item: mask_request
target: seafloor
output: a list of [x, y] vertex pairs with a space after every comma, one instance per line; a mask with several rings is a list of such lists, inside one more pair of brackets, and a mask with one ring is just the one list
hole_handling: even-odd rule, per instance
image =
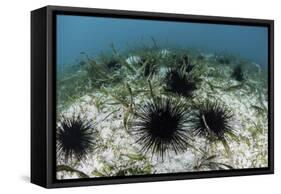
[[[260, 65], [238, 57], [222, 53], [210, 53], [189, 49], [184, 49], [149, 47], [151, 48], [139, 48], [120, 53], [113, 48], [113, 54], [101, 54], [95, 58], [82, 53], [78, 64], [58, 69], [57, 84], [57, 125], [60, 125], [59, 120], [60, 115], [70, 116], [78, 113], [93, 121], [97, 133], [95, 139], [96, 145], [94, 150], [82, 161], [76, 160], [66, 161], [57, 154], [57, 179], [63, 179], [97, 177], [122, 176], [214, 170], [229, 169], [238, 169], [268, 167], [268, 103], [267, 70]], [[176, 154], [171, 152], [160, 158], [149, 152], [142, 152], [142, 145], [136, 142], [136, 136], [131, 133], [132, 124], [135, 118], [134, 111], [145, 102], [153, 97], [150, 95], [162, 96], [185, 101], [190, 105], [206, 101], [219, 101], [226, 105], [233, 113], [233, 117], [229, 122], [235, 132], [235, 136], [230, 137], [225, 141], [211, 141], [204, 137], [191, 135], [190, 146], [184, 152]], [[188, 56], [189, 63], [193, 65], [192, 73], [195, 78], [196, 87], [191, 98], [165, 92], [165, 75], [169, 68], [180, 67], [186, 63], [184, 56]], [[238, 80], [233, 77], [233, 69], [238, 66], [243, 70], [243, 79]]]

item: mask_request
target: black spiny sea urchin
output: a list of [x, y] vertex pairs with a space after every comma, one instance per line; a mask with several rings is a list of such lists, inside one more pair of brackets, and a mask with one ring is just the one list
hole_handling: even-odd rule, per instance
[[173, 150], [176, 154], [185, 150], [189, 144], [187, 143], [188, 137], [188, 133], [187, 129], [185, 125], [188, 119], [188, 109], [186, 105], [182, 102], [176, 102], [169, 99], [162, 98], [155, 101], [148, 101], [145, 105], [140, 108], [137, 121], [134, 122], [133, 133], [138, 138], [136, 142], [142, 145], [142, 151], [147, 152], [151, 152], [153, 157], [154, 153], [155, 154], [163, 159], [164, 156], [168, 150]]
[[240, 82], [244, 80], [244, 74], [241, 66], [239, 65], [237, 66], [233, 69], [232, 76], [235, 80], [240, 81]]
[[192, 96], [194, 91], [197, 89], [195, 81], [192, 79], [191, 75], [185, 73], [180, 70], [173, 69], [169, 69], [166, 75], [165, 79], [166, 85], [165, 90], [185, 97], [190, 97]]
[[95, 134], [95, 130], [93, 126], [92, 121], [86, 120], [83, 116], [74, 114], [70, 117], [62, 115], [60, 120], [57, 126], [57, 152], [59, 156], [64, 158], [65, 162], [66, 162], [74, 158], [80, 161], [84, 159], [87, 155], [89, 153], [93, 150]]
[[117, 69], [121, 67], [119, 66], [121, 66], [119, 61], [118, 60], [113, 58], [114, 59], [110, 59], [106, 64], [107, 67], [111, 69]]
[[191, 120], [192, 126], [193, 131], [195, 135], [202, 135], [210, 137], [221, 140], [225, 139], [227, 133], [232, 134], [234, 130], [230, 123], [231, 119], [233, 118], [233, 114], [231, 110], [229, 109], [224, 105], [216, 101], [216, 102], [213, 103], [208, 101], [198, 107], [198, 112], [196, 112], [194, 116]]

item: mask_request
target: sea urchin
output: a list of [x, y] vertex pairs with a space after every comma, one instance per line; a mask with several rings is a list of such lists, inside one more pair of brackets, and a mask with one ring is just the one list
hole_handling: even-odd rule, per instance
[[84, 159], [87, 155], [89, 153], [93, 150], [94, 143], [95, 131], [92, 122], [86, 119], [83, 116], [74, 114], [70, 117], [62, 115], [60, 120], [57, 126], [57, 148], [59, 156], [63, 157], [66, 162], [70, 159], [76, 158], [79, 162]]
[[185, 97], [191, 97], [193, 94], [194, 90], [196, 90], [197, 89], [195, 81], [192, 79], [191, 75], [185, 73], [180, 70], [173, 69], [169, 69], [166, 75], [165, 79], [166, 85], [165, 90]]
[[139, 111], [138, 116], [139, 118], [134, 123], [133, 131], [137, 138], [136, 142], [142, 145], [142, 151], [147, 152], [151, 152], [153, 157], [154, 154], [163, 157], [168, 150], [173, 150], [176, 154], [185, 150], [189, 144], [187, 143], [188, 137], [188, 133], [187, 129], [185, 125], [188, 119], [188, 109], [186, 105], [182, 102], [176, 102], [169, 99], [164, 98], [160, 98], [155, 101], [149, 101], [142, 106]]
[[240, 82], [244, 80], [244, 74], [241, 66], [239, 65], [237, 66], [233, 69], [232, 76], [234, 79]]
[[232, 119], [233, 115], [232, 111], [228, 109], [225, 105], [218, 103], [217, 101], [213, 103], [208, 101], [204, 104], [200, 106], [199, 105], [198, 111], [191, 120], [193, 132], [197, 135], [202, 135], [214, 138], [221, 140], [225, 140], [225, 134], [234, 132], [233, 131], [233, 129], [230, 123], [231, 119]]

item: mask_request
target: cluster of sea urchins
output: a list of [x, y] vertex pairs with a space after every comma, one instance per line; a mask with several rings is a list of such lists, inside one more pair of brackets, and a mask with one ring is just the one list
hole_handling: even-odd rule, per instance
[[[233, 129], [230, 123], [233, 117], [233, 112], [223, 104], [216, 101], [214, 102], [207, 101], [199, 106], [193, 111], [181, 100], [174, 100], [170, 98], [161, 97], [148, 101], [139, 107], [136, 116], [138, 117], [133, 123], [132, 133], [136, 138], [136, 142], [142, 146], [141, 150], [145, 153], [149, 152], [162, 158], [171, 150], [176, 154], [183, 152], [191, 145], [188, 142], [192, 133], [196, 136], [198, 135], [213, 139], [225, 140], [227, 133], [233, 133]], [[89, 153], [93, 151], [95, 134], [95, 129], [91, 121], [79, 115], [73, 115], [70, 117], [62, 116], [57, 128], [57, 146], [58, 154], [63, 157], [67, 162], [70, 159], [75, 158], [79, 161], [83, 160]], [[183, 69], [168, 69], [165, 79], [165, 90], [185, 97], [191, 97], [197, 88], [195, 82], [192, 78], [190, 73], [194, 66], [187, 67]], [[244, 80], [240, 77], [243, 77], [241, 67], [234, 68], [233, 76], [239, 80]], [[111, 67], [117, 62], [112, 60], [109, 65]], [[187, 58], [183, 63], [190, 64]], [[150, 68], [149, 73], [152, 73]]]
[[169, 149], [177, 153], [185, 151], [188, 145], [188, 133], [187, 129], [185, 125], [188, 120], [188, 115], [189, 110], [186, 105], [182, 102], [177, 102], [172, 100], [168, 98], [160, 98], [153, 101], [149, 101], [144, 104], [144, 106], [140, 107], [138, 115], [138, 119], [134, 122], [133, 133], [137, 138], [136, 142], [140, 144], [143, 152], [151, 152], [153, 156], [155, 154], [163, 159], [164, 156]]
[[148, 101], [145, 105], [140, 108], [137, 121], [135, 121], [133, 131], [137, 138], [136, 142], [142, 145], [142, 151], [147, 152], [151, 152], [152, 156], [155, 155], [163, 157], [168, 150], [174, 151], [175, 153], [184, 152], [189, 145], [188, 141], [190, 138], [189, 134], [201, 135], [212, 140], [218, 139], [219, 140], [225, 140], [226, 134], [229, 133], [233, 133], [233, 129], [230, 123], [233, 116], [232, 112], [223, 104], [216, 102], [213, 103], [208, 101], [198, 107], [191, 116], [191, 112], [187, 105], [181, 102], [175, 102], [168, 98], [163, 98], [156, 101]]
[[194, 91], [197, 89], [196, 84], [191, 75], [178, 69], [169, 69], [166, 74], [165, 79], [166, 84], [165, 89], [166, 91], [177, 94], [178, 95], [186, 97], [190, 97], [192, 96]]
[[80, 161], [86, 158], [88, 154], [92, 151], [95, 144], [94, 140], [96, 131], [93, 125], [91, 120], [87, 120], [84, 116], [78, 115], [73, 114], [72, 116], [68, 117], [64, 115], [61, 116], [59, 123], [57, 127], [57, 152], [61, 158], [63, 158], [65, 162], [71, 161], [72, 159], [76, 159]]

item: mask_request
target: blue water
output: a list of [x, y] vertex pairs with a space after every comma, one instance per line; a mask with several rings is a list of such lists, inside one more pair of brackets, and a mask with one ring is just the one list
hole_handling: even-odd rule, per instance
[[121, 51], [129, 48], [133, 48], [142, 44], [151, 44], [151, 36], [155, 39], [159, 45], [178, 45], [179, 47], [194, 48], [198, 48], [212, 53], [219, 52], [224, 52], [242, 57], [264, 66], [268, 66], [268, 29], [264, 27], [230, 25], [212, 24], [192, 23], [157, 21], [147, 20], [125, 19], [109, 18], [82, 16], [57, 15], [57, 62], [58, 66], [71, 64], [81, 57], [81, 51], [91, 55], [96, 55], [103, 51], [108, 51], [112, 48], [109, 46], [113, 43], [116, 49]]

